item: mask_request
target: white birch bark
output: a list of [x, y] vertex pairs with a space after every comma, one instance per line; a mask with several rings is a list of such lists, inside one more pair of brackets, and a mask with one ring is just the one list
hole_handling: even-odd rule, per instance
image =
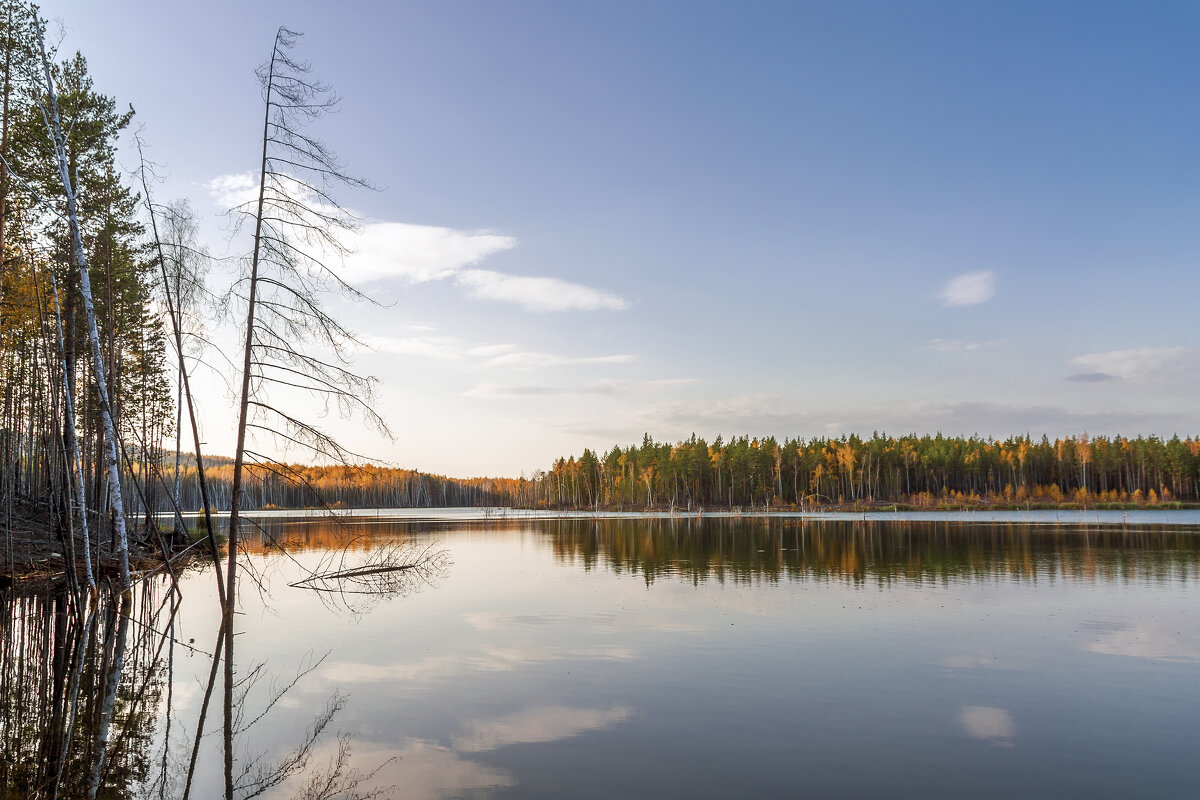
[[96, 737], [96, 753], [89, 779], [87, 793], [87, 798], [96, 798], [107, 753], [108, 741], [115, 708], [117, 690], [123, 670], [127, 635], [131, 609], [131, 593], [127, 591], [121, 597], [115, 640], [113, 644], [111, 666], [107, 678], [101, 708], [101, 715]]
[[57, 96], [44, 43], [41, 22], [34, 13], [34, 22], [37, 33], [49, 108], [41, 107], [54, 148], [60, 177], [67, 203], [67, 214], [72, 240], [72, 246], [84, 307], [102, 425], [107, 446], [107, 475], [118, 543], [121, 588], [126, 590], [130, 584], [128, 539], [119, 464], [116, 433], [107, 386], [105, 363], [101, 347], [87, 261], [77, 214], [77, 205], [58, 111]]
[[96, 588], [91, 558], [90, 541], [85, 490], [76, 432], [76, 420], [74, 402], [74, 379], [68, 367], [57, 286], [53, 271], [49, 270], [54, 300], [56, 326], [59, 351], [63, 374], [63, 390], [65, 398], [65, 430], [64, 435], [75, 498], [82, 534], [82, 547], [84, 556], [86, 585], [91, 591]]

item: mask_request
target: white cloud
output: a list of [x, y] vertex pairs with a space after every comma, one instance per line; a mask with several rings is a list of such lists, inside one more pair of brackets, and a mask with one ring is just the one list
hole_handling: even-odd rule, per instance
[[390, 222], [372, 222], [364, 225], [352, 243], [354, 251], [346, 260], [347, 280], [353, 282], [398, 277], [413, 283], [418, 283], [448, 278], [494, 254], [514, 248], [517, 244], [516, 238], [488, 231], [465, 231], [442, 227]]
[[[445, 227], [385, 221], [368, 221], [355, 232], [342, 237], [342, 243], [350, 252], [338, 269], [339, 278], [353, 285], [387, 279], [400, 279], [415, 283], [451, 279], [472, 297], [514, 303], [532, 311], [601, 310], [624, 310], [629, 302], [616, 294], [551, 277], [517, 276], [490, 270], [468, 269], [493, 255], [515, 248], [519, 242], [515, 237], [488, 230], [469, 231]], [[205, 187], [218, 205], [229, 208], [254, 201], [258, 194], [258, 178], [253, 172], [216, 176]], [[290, 195], [302, 197], [313, 210], [327, 212], [333, 210], [316, 201], [311, 191], [298, 185], [287, 176], [280, 176], [279, 180]]]
[[240, 173], [218, 176], [207, 183], [206, 188], [216, 204], [223, 208], [231, 208], [253, 200], [257, 197], [258, 185], [257, 176], [251, 172]]
[[1074, 380], [1088, 382], [1097, 382], [1105, 380], [1136, 378], [1153, 373], [1172, 365], [1190, 352], [1192, 348], [1178, 346], [1163, 348], [1141, 348], [1085, 354], [1071, 359], [1070, 363], [1085, 370], [1082, 374], [1071, 376]]
[[995, 293], [995, 278], [992, 271], [981, 271], [966, 273], [956, 276], [946, 283], [941, 292], [941, 296], [944, 306], [964, 306], [980, 304], [992, 298]]
[[1016, 736], [1016, 725], [1011, 715], [1006, 709], [977, 706], [962, 706], [959, 715], [959, 723], [968, 736], [1001, 746], [1012, 747], [1012, 741]]
[[[436, 335], [434, 328], [427, 326], [409, 326], [416, 335], [399, 337], [369, 334], [363, 334], [358, 337], [365, 345], [379, 352], [455, 361], [469, 360], [486, 367], [506, 367], [520, 370], [562, 366], [630, 363], [636, 359], [628, 354], [577, 357], [557, 354], [522, 350], [511, 344], [468, 344], [454, 337]], [[627, 382], [615, 381], [596, 381], [590, 387], [575, 391], [590, 393], [616, 393]], [[519, 387], [511, 387], [515, 394], [563, 393], [565, 389], [546, 387], [529, 387], [530, 391], [520, 391]], [[469, 393], [483, 396], [489, 393], [483, 388], [489, 386], [498, 390], [503, 389], [493, 384], [485, 384]], [[644, 382], [650, 384], [673, 385], [681, 380]]]
[[373, 335], [359, 335], [360, 340], [369, 347], [380, 352], [404, 355], [415, 355], [444, 360], [459, 360], [463, 358], [460, 342], [450, 337], [426, 336], [416, 336], [399, 338]]
[[507, 745], [523, 743], [540, 743], [558, 741], [589, 731], [607, 729], [632, 717], [632, 710], [621, 705], [608, 710], [555, 706], [530, 709], [491, 720], [472, 723], [467, 734], [454, 739], [454, 750], [470, 753], [491, 751]]
[[463, 271], [455, 274], [455, 281], [474, 297], [515, 303], [533, 311], [598, 310], [622, 310], [628, 307], [628, 302], [623, 298], [607, 292], [549, 277], [531, 277], [515, 276], [493, 271], [476, 269]]

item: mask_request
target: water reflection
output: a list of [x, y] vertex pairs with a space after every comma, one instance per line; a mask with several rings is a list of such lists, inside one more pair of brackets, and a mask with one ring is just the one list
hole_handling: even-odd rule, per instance
[[[269, 520], [247, 543], [246, 565], [262, 575], [270, 610], [259, 614], [247, 581], [238, 623], [238, 679], [262, 677], [236, 706], [253, 728], [238, 724], [237, 775], [257, 754], [271, 768], [310, 743], [305, 734], [326, 702], [346, 709], [308, 751], [313, 769], [327, 769], [344, 753], [334, 727], [358, 734], [353, 763], [374, 775], [364, 787], [396, 785], [402, 797], [788, 796], [811, 780], [814, 795], [930, 795], [925, 776], [936, 775], [957, 795], [1008, 796], [1052, 767], [1040, 756], [1073, 741], [1076, 762], [1104, 753], [1087, 771], [1131, 789], [1114, 751], [1179, 763], [1200, 717], [1191, 693], [1200, 652], [1187, 601], [1200, 579], [1200, 531], [1193, 527], [1078, 527], [726, 518], [386, 523]], [[57, 591], [0, 600], [0, 797], [78, 797], [98, 774], [100, 797], [181, 797], [198, 739], [195, 798], [222, 794], [220, 680], [205, 725], [197, 722], [221, 647], [207, 571], [184, 579], [185, 600], [177, 604], [166, 580], [140, 585], [123, 607], [119, 597], [81, 608], [72, 593]], [[299, 578], [324, 564], [328, 575], [359, 569], [398, 546], [422, 546], [440, 539], [459, 562], [435, 592], [384, 587], [378, 606], [345, 612], [354, 591], [310, 592]], [[1171, 790], [1194, 776], [1179, 767], [1155, 771]], [[269, 684], [284, 685], [307, 665], [313, 669], [278, 703]], [[270, 796], [295, 796], [303, 787], [295, 774]], [[996, 789], [980, 790], [983, 773]]]
[[697, 583], [710, 579], [738, 583], [790, 580], [828, 580], [885, 586], [897, 582], [1067, 579], [1089, 581], [1187, 581], [1200, 574], [1200, 538], [1196, 530], [1171, 526], [1059, 528], [1042, 525], [1017, 525], [910, 522], [702, 519], [567, 521], [548, 523], [555, 555], [562, 562], [640, 575], [648, 585], [666, 576], [680, 576]]
[[129, 787], [136, 782], [152, 784], [166, 771], [166, 760], [150, 754], [160, 706], [170, 691], [167, 667], [177, 597], [152, 585], [135, 594], [77, 603], [77, 599], [64, 588], [0, 600], [0, 787], [7, 796], [42, 798], [95, 796], [102, 787], [111, 787], [103, 797], [131, 797]]
[[1011, 747], [1016, 736], [1016, 726], [1011, 714], [1006, 709], [981, 706], [962, 706], [958, 719], [967, 736], [1004, 747]]
[[459, 523], [393, 520], [272, 519], [261, 521], [258, 533], [248, 544], [250, 551], [269, 558], [306, 550], [371, 552], [394, 545], [398, 538], [411, 544], [452, 531], [477, 534], [534, 533], [546, 535], [559, 563], [641, 576], [648, 585], [667, 576], [738, 583], [820, 579], [843, 581], [853, 584], [996, 579], [1173, 582], [1191, 580], [1200, 575], [1200, 526], [1142, 524], [1137, 526], [906, 520], [828, 520], [779, 517], [726, 517], [628, 518], [590, 519], [507, 519]]
[[[215, 778], [225, 772], [225, 797], [253, 797], [287, 785], [306, 798], [367, 797], [376, 771], [350, 766], [350, 739], [329, 727], [347, 702], [336, 686], [317, 702], [301, 703], [291, 695], [324, 661], [310, 651], [291, 674], [267, 663], [267, 656], [251, 647], [251, 658], [236, 658], [224, 624], [210, 625], [220, 613], [207, 582], [212, 573], [198, 564], [185, 581], [195, 592], [187, 604], [192, 621], [199, 619], [205, 645], [177, 636], [184, 599], [171, 578], [149, 575], [122, 595], [103, 589], [94, 595], [74, 592], [63, 584], [15, 594], [0, 592], [0, 797], [43, 798], [145, 797], [216, 796]], [[325, 606], [361, 615], [374, 603], [404, 595], [444, 574], [447, 560], [426, 545], [410, 553], [402, 541], [361, 542], [338, 530], [336, 547], [313, 547], [308, 567], [284, 574], [294, 591], [319, 597]], [[285, 548], [265, 530], [256, 548], [252, 542], [244, 559], [245, 572], [256, 579], [241, 587], [241, 608], [253, 593], [270, 591], [267, 577], [274, 555], [299, 566], [305, 547]], [[288, 708], [304, 715], [301, 724], [281, 732], [270, 720]], [[223, 699], [218, 667], [229, 665], [232, 676]], [[313, 766], [317, 749], [328, 755], [324, 763]], [[224, 753], [227, 769], [216, 766]]]

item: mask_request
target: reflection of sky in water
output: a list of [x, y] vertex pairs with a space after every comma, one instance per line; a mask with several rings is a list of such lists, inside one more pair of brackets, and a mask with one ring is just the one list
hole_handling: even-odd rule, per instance
[[1016, 727], [1011, 715], [1004, 709], [979, 706], [963, 706], [959, 714], [959, 721], [965, 733], [971, 737], [1002, 746], [1012, 746], [1012, 741], [1016, 735]]
[[[1191, 620], [1197, 583], [1197, 548], [1169, 538], [1074, 537], [1065, 531], [1011, 536], [1003, 530], [849, 528], [799, 542], [782, 531], [733, 521], [712, 537], [697, 528], [588, 528], [586, 523], [510, 524], [499, 530], [439, 528], [431, 532], [449, 551], [454, 565], [433, 585], [358, 615], [336, 613], [309, 592], [288, 588], [290, 561], [270, 556], [270, 600], [261, 608], [248, 594], [238, 663], [260, 660], [285, 673], [311, 651], [329, 656], [253, 734], [258, 750], [290, 741], [335, 688], [351, 698], [335, 725], [356, 736], [355, 763], [366, 769], [393, 757], [377, 777], [411, 799], [474, 796], [543, 797], [929, 795], [1011, 796], [1041, 785], [1052, 796], [1125, 793], [1140, 796], [1175, 796], [1200, 777], [1188, 744], [1200, 740], [1200, 701], [1193, 689], [1200, 677], [1200, 636]], [[205, 622], [185, 611], [184, 626], [197, 641], [210, 639]]]

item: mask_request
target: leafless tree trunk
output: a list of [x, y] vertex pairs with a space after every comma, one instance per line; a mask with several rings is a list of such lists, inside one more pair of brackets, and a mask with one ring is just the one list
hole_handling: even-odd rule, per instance
[[[225, 782], [227, 799], [232, 800], [234, 790], [232, 740], [234, 674], [233, 651], [239, 529], [246, 464], [271, 460], [247, 444], [250, 430], [268, 437], [285, 447], [296, 446], [318, 459], [347, 461], [354, 456], [324, 431], [271, 403], [266, 390], [270, 385], [299, 388], [346, 414], [358, 409], [367, 422], [386, 434], [386, 426], [370, 405], [374, 382], [348, 369], [348, 351], [358, 340], [322, 308], [318, 295], [331, 289], [359, 299], [363, 296], [339, 278], [333, 262], [346, 254], [343, 236], [354, 229], [355, 221], [334, 198], [331, 191], [336, 185], [365, 187], [369, 184], [346, 173], [334, 154], [320, 141], [302, 132], [304, 126], [336, 107], [337, 98], [327, 87], [310, 77], [309, 65], [290, 56], [300, 34], [280, 27], [270, 60], [258, 71], [264, 94], [264, 119], [258, 200], [239, 209], [255, 225], [248, 274], [242, 283], [246, 311], [238, 423], [228, 533], [224, 703], [225, 707]], [[322, 360], [310, 352], [319, 345], [334, 354]]]
[[[193, 440], [202, 508], [210, 547], [214, 561], [219, 599], [223, 609], [228, 605], [220, 564], [219, 553], [211, 511], [212, 505], [209, 498], [205, 476], [200, 437], [186, 364], [181, 325], [182, 308], [180, 296], [182, 265], [176, 265], [177, 280], [174, 293], [172, 293], [171, 281], [167, 271], [167, 264], [157, 224], [157, 220], [146, 175], [146, 164], [142, 152], [142, 145], [140, 137], [137, 141], [141, 166], [141, 175], [146, 205], [158, 254], [165, 295], [172, 326], [182, 394], [186, 401]], [[179, 433], [177, 429], [175, 489], [175, 507], [178, 518], [179, 460]]]
[[64, 441], [70, 475], [68, 479], [73, 485], [73, 492], [79, 516], [85, 567], [85, 581], [88, 588], [94, 591], [96, 587], [90, 553], [90, 539], [85, 490], [76, 432], [76, 420], [74, 402], [74, 377], [68, 366], [60, 310], [57, 283], [52, 270], [47, 270], [50, 274], [54, 305], [57, 337], [63, 373], [63, 390], [65, 402]]
[[115, 708], [116, 696], [124, 664], [126, 640], [132, 605], [132, 593], [126, 589], [121, 596], [119, 614], [109, 670], [101, 710], [100, 725], [96, 735], [96, 753], [88, 786], [88, 798], [96, 798], [99, 787], [100, 780], [107, 751], [108, 738]]

